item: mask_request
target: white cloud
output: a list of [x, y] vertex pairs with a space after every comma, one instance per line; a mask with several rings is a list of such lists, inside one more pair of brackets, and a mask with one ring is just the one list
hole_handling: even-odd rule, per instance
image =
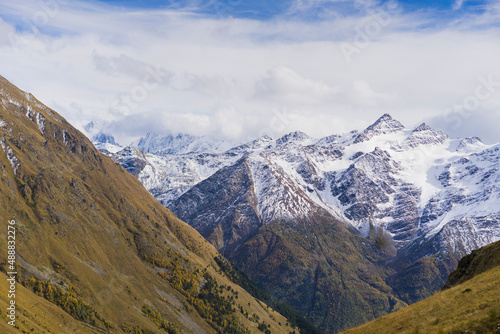
[[[340, 42], [353, 43], [358, 27], [370, 20], [372, 13], [367, 10], [366, 15], [333, 15], [331, 20], [317, 21], [280, 20], [260, 21], [230, 18], [214, 19], [188, 13], [163, 10], [120, 10], [95, 3], [61, 2], [56, 14], [49, 15], [47, 24], [36, 26], [40, 33], [34, 35], [14, 29], [12, 22], [21, 25], [43, 9], [36, 0], [0, 4], [0, 11], [5, 19], [0, 21], [0, 73], [23, 89], [29, 91], [78, 126], [92, 120], [111, 122], [107, 127], [124, 143], [147, 132], [207, 134], [241, 142], [266, 132], [278, 136], [290, 131], [301, 130], [317, 137], [364, 127], [387, 111], [410, 127], [426, 119], [438, 119], [449, 108], [474, 92], [478, 76], [491, 74], [500, 79], [500, 65], [496, 56], [500, 53], [500, 30], [492, 25], [499, 11], [495, 7], [462, 23], [440, 24], [424, 14], [394, 14], [389, 24], [348, 64], [339, 47]], [[472, 124], [500, 142], [500, 136], [492, 131], [500, 109], [500, 91], [480, 106]], [[158, 85], [150, 78], [144, 83], [149, 70], [159, 68], [168, 75]], [[128, 108], [116, 108], [123, 100], [136, 96]], [[456, 135], [469, 134], [470, 129], [452, 129]], [[376, 3], [370, 1], [360, 5], [375, 11]], [[440, 28], [414, 29], [432, 23]]]
[[468, 113], [462, 113], [452, 112], [444, 113], [428, 119], [426, 122], [434, 128], [444, 131], [453, 138], [466, 137], [479, 137], [484, 142], [488, 144], [496, 143], [499, 141], [498, 132], [498, 121], [500, 118], [500, 109], [491, 110], [485, 109], [480, 109], [476, 111]]
[[8, 37], [13, 36], [13, 35], [15, 31], [14, 27], [13, 27], [0, 18], [0, 46], [10, 45], [11, 41], [12, 40]]
[[455, 0], [455, 2], [453, 6], [453, 9], [456, 10], [461, 9], [463, 5], [464, 1], [465, 0]]
[[353, 83], [353, 88], [352, 101], [356, 101], [359, 105], [367, 107], [371, 107], [379, 105], [386, 105], [390, 104], [395, 99], [390, 94], [378, 93], [373, 90], [369, 82], [365, 80], [355, 80]]
[[305, 78], [301, 76], [289, 68], [283, 66], [279, 66], [270, 70], [266, 76], [257, 82], [255, 96], [261, 98], [282, 102], [287, 104], [292, 103], [307, 103], [312, 105], [333, 99], [338, 92], [338, 90], [329, 86], [326, 83]]

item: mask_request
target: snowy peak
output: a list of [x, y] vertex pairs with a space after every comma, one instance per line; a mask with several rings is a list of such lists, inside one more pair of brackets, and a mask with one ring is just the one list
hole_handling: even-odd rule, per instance
[[266, 135], [265, 135], [261, 137], [248, 143], [237, 146], [227, 151], [227, 153], [234, 154], [248, 154], [258, 150], [266, 149], [267, 148], [271, 148], [274, 140], [270, 137]]
[[221, 141], [209, 136], [193, 136], [186, 134], [170, 135], [161, 137], [157, 134], [148, 133], [145, 137], [140, 138], [138, 142], [133, 145], [140, 149], [144, 150], [146, 152], [161, 155], [183, 154], [198, 153], [219, 153], [228, 149], [229, 145], [223, 141]]
[[445, 133], [433, 129], [425, 123], [423, 123], [413, 130], [411, 135], [407, 138], [403, 144], [403, 149], [415, 148], [421, 145], [435, 145], [444, 143], [449, 137]]
[[339, 135], [332, 135], [330, 136], [324, 137], [319, 140], [316, 144], [316, 145], [321, 146], [326, 146], [334, 144], [336, 144], [341, 136]]
[[291, 142], [302, 143], [306, 141], [311, 141], [309, 140], [313, 139], [303, 132], [299, 131], [295, 131], [285, 135], [275, 141], [277, 146], [281, 146]]
[[419, 132], [432, 130], [432, 128], [425, 123], [422, 123], [422, 124], [418, 126], [418, 127], [413, 130], [413, 133]]
[[399, 131], [405, 128], [404, 127], [399, 121], [398, 121], [391, 117], [393, 116], [386, 114], [382, 115], [377, 121], [368, 127], [365, 131], [366, 132], [372, 131], [373, 132], [386, 134], [384, 133], [390, 133]]
[[269, 145], [273, 140], [270, 136], [265, 135], [251, 142], [252, 143], [259, 146], [265, 145]]
[[368, 127], [361, 133], [357, 137], [354, 142], [354, 144], [363, 142], [369, 140], [374, 137], [383, 134], [391, 133], [403, 130], [404, 126], [398, 121], [394, 119], [388, 114], [385, 114], [381, 117], [374, 123]]
[[485, 146], [479, 137], [469, 137], [461, 140], [456, 150], [457, 151], [473, 150], [477, 150], [477, 149]]

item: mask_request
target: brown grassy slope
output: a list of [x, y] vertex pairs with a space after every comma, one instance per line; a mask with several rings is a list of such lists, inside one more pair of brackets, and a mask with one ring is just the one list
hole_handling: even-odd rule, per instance
[[[6, 309], [10, 300], [7, 295], [5, 284], [2, 284], [0, 292], [0, 307], [2, 311], [2, 316], [0, 322], [0, 333], [11, 334], [26, 332], [29, 333], [55, 333], [59, 334], [88, 333], [102, 333], [99, 329], [93, 328], [82, 322], [77, 321], [61, 309], [43, 298], [36, 295], [21, 286], [17, 287], [16, 301], [22, 301], [22, 305], [16, 310], [18, 329], [7, 324], [7, 320], [4, 320]], [[151, 330], [156, 330], [155, 326], [151, 324], [145, 323], [143, 325]], [[4, 273], [0, 273], [0, 280], [4, 283], [7, 278]]]
[[383, 317], [357, 328], [344, 332], [349, 334], [404, 333], [500, 333], [500, 267], [498, 263], [500, 256], [500, 241], [480, 249], [465, 257], [460, 261], [458, 269], [450, 275], [448, 289], [438, 292], [434, 296], [412, 305], [392, 314]]
[[[268, 311], [243, 290], [216, 273], [212, 266], [216, 250], [193, 229], [181, 221], [154, 199], [132, 175], [96, 150], [87, 138], [52, 110], [44, 106], [31, 95], [23, 92], [0, 76], [0, 140], [4, 148], [0, 153], [0, 250], [5, 250], [0, 259], [2, 266], [6, 265], [6, 220], [15, 219], [17, 228], [17, 247], [21, 277], [25, 279], [32, 277], [46, 281], [64, 289], [73, 285], [80, 299], [92, 306], [114, 326], [113, 333], [121, 333], [119, 326], [126, 322], [145, 328], [151, 327], [151, 322], [140, 314], [141, 306], [148, 305], [161, 312], [162, 316], [187, 333], [201, 333], [214, 331], [187, 302], [186, 298], [161, 279], [154, 268], [144, 263], [143, 259], [155, 257], [167, 259], [180, 258], [187, 268], [207, 269], [221, 284], [230, 285], [239, 292], [239, 302], [251, 314], [255, 313], [270, 326], [273, 333], [287, 333], [291, 329], [285, 327], [286, 319], [275, 313], [273, 321]], [[56, 318], [48, 316], [41, 320], [52, 332], [57, 333], [60, 324]], [[35, 297], [26, 292], [26, 298], [18, 301], [23, 308]], [[241, 322], [255, 332], [255, 325], [240, 315]], [[37, 126], [43, 118], [43, 127]], [[160, 301], [161, 297], [169, 302]]]

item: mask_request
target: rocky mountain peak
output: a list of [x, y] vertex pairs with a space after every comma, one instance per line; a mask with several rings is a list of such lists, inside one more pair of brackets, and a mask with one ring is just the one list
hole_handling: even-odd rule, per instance
[[358, 136], [353, 143], [360, 143], [369, 140], [374, 137], [379, 135], [396, 132], [404, 129], [404, 127], [399, 121], [395, 120], [390, 114], [385, 114], [367, 128], [361, 133]]
[[252, 152], [256, 150], [262, 149], [268, 147], [273, 144], [273, 140], [270, 136], [266, 135], [263, 136], [258, 138], [254, 140], [244, 144], [234, 147], [227, 151], [227, 153], [232, 154], [247, 154]]
[[273, 138], [267, 135], [264, 135], [260, 137], [261, 138], [256, 139], [256, 143], [257, 141], [259, 142], [263, 142], [268, 143], [272, 141], [273, 139]]
[[290, 142], [300, 142], [302, 141], [312, 139], [308, 135], [303, 132], [299, 131], [295, 131], [285, 135], [278, 139], [277, 139], [276, 143], [278, 146], [283, 145]]
[[421, 145], [435, 145], [444, 143], [448, 139], [448, 135], [441, 131], [435, 130], [429, 126], [425, 123], [423, 123], [413, 130], [411, 134], [404, 142], [401, 149], [410, 149], [415, 148]]
[[481, 145], [483, 144], [480, 138], [478, 137], [469, 137], [461, 140], [456, 150], [458, 151], [463, 150], [469, 148], [473, 148], [476, 146]]
[[422, 124], [418, 126], [418, 127], [413, 130], [413, 133], [419, 132], [432, 130], [432, 128], [425, 123], [422, 123]]
[[398, 131], [404, 129], [404, 127], [400, 122], [396, 120], [390, 115], [386, 113], [382, 116], [375, 122], [366, 129], [369, 130], [388, 130], [388, 132], [393, 132]]

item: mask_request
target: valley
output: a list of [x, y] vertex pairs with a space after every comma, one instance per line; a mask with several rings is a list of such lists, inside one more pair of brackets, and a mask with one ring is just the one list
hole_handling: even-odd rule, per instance
[[[294, 132], [277, 139], [265, 137], [228, 149], [228, 144], [211, 138], [182, 135], [162, 137], [150, 134], [128, 147], [113, 146], [109, 152], [106, 142], [95, 144], [139, 179], [155, 198], [196, 229], [222, 253], [259, 284], [294, 306], [326, 332], [334, 332], [374, 318], [430, 296], [442, 286], [460, 258], [475, 249], [500, 239], [499, 184], [500, 146], [484, 145], [478, 137], [452, 139], [447, 134], [423, 124], [413, 129], [406, 129], [400, 122], [385, 114], [364, 130], [314, 139], [303, 132]], [[341, 317], [344, 301], [361, 317]], [[351, 283], [356, 284], [359, 295], [353, 296]]]

